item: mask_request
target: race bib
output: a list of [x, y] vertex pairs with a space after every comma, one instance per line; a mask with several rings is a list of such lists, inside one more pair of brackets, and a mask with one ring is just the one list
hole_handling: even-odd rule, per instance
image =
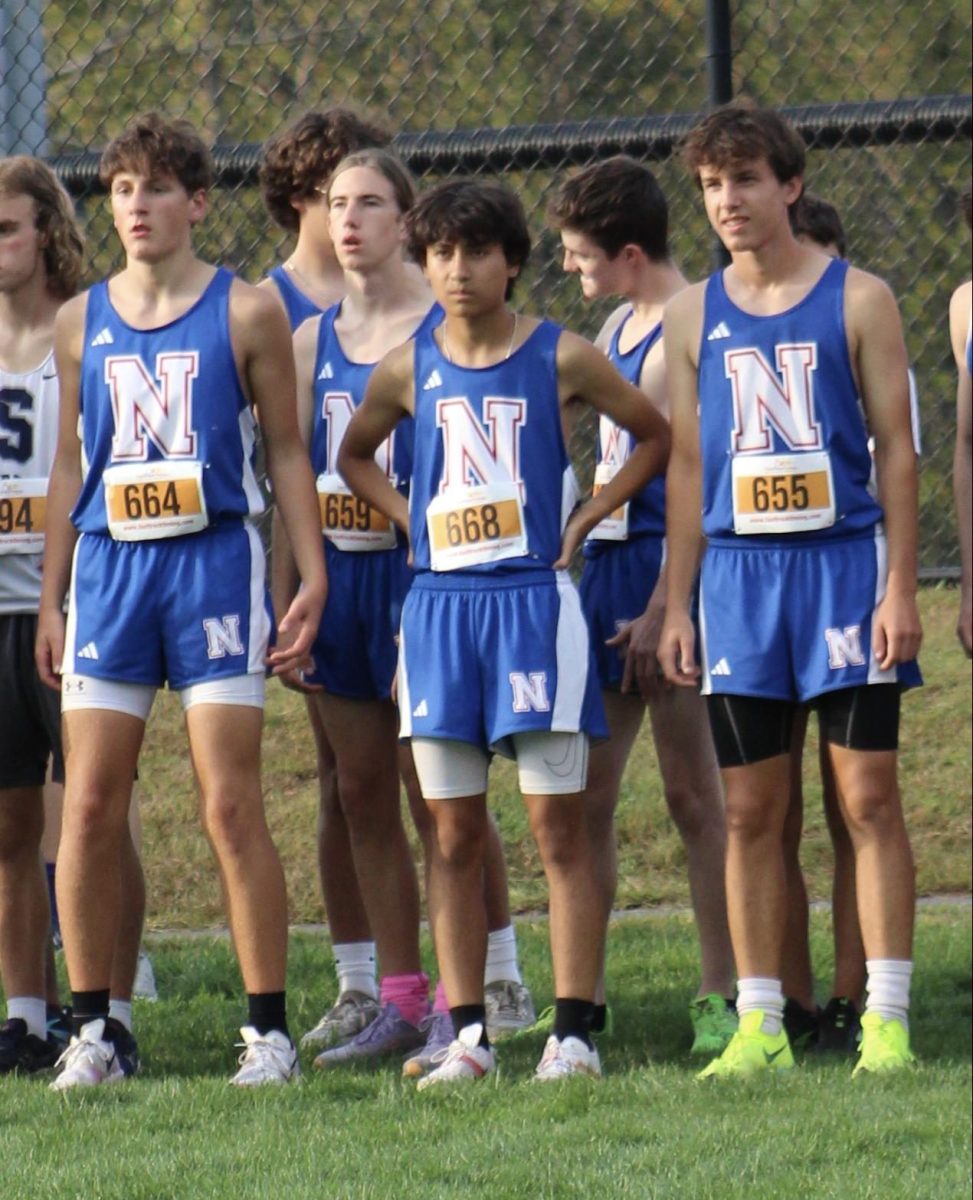
[[47, 480], [42, 478], [0, 478], [0, 554], [39, 554], [43, 550], [46, 513]]
[[338, 550], [356, 552], [394, 549], [397, 543], [396, 532], [389, 518], [354, 495], [338, 474], [321, 474], [316, 481], [322, 532]]
[[198, 462], [183, 462], [163, 461], [155, 463], [124, 464], [107, 468], [103, 475], [109, 532], [115, 540], [130, 541], [152, 540], [185, 535], [200, 531], [209, 524], [202, 484], [202, 464]]
[[795, 533], [827, 528], [835, 523], [835, 505], [830, 456], [826, 451], [800, 454], [748, 455], [734, 457], [732, 467], [734, 529], [737, 534]]
[[[596, 525], [588, 535], [589, 539], [597, 540], [624, 541], [628, 539], [629, 505], [627, 501]], [[619, 470], [617, 465], [606, 463], [596, 465], [592, 492], [595, 496], [612, 480]]]
[[522, 501], [518, 485], [512, 482], [453, 489], [436, 497], [428, 507], [426, 518], [430, 547], [431, 568], [435, 571], [447, 571], [524, 556], [528, 552]]

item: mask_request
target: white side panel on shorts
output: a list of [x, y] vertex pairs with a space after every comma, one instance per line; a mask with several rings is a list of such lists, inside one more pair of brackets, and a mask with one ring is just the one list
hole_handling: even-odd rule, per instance
[[887, 585], [888, 564], [887, 559], [887, 544], [883, 529], [880, 524], [875, 530], [874, 539], [876, 562], [876, 583], [872, 624], [872, 635], [869, 640], [868, 655], [868, 684], [893, 683], [897, 678], [897, 671], [895, 667], [883, 671], [880, 667], [873, 648], [874, 640], [874, 613], [884, 598]]
[[411, 699], [408, 686], [408, 677], [406, 667], [406, 643], [404, 629], [400, 624], [399, 637], [399, 654], [397, 670], [397, 701], [399, 710], [400, 726], [400, 737], [407, 738], [412, 737], [412, 712]]
[[550, 728], [552, 732], [574, 732], [580, 729], [582, 711], [588, 680], [590, 661], [588, 628], [582, 612], [579, 594], [567, 571], [559, 571], [555, 573], [560, 603], [556, 635], [557, 690], [554, 699]]
[[245, 525], [249, 544], [251, 562], [250, 571], [250, 622], [247, 673], [263, 673], [266, 667], [265, 661], [271, 630], [271, 625], [265, 606], [266, 586], [266, 560], [259, 532], [247, 521]]

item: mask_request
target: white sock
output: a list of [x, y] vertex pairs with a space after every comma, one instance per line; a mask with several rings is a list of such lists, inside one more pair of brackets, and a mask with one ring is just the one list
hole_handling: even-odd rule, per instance
[[489, 932], [484, 978], [485, 984], [502, 981], [523, 982], [519, 967], [516, 936], [513, 924], [502, 929]]
[[351, 989], [377, 999], [379, 994], [376, 976], [376, 946], [374, 940], [349, 943], [335, 944], [333, 948], [339, 995]]
[[763, 1012], [762, 1031], [770, 1035], [776, 1036], [781, 1032], [783, 1017], [784, 1001], [781, 980], [763, 977], [751, 977], [738, 979], [737, 1013], [741, 1016], [750, 1011], [759, 1010]]
[[34, 997], [10, 997], [7, 1002], [7, 1019], [20, 1019], [26, 1023], [28, 1033], [44, 1040], [47, 1038], [47, 1026], [46, 1003], [45, 999]]
[[125, 1001], [111, 997], [109, 1007], [109, 1017], [117, 1021], [130, 1033], [132, 1032], [132, 1025], [133, 1005], [131, 1000]]
[[911, 960], [874, 959], [867, 960], [866, 1011], [878, 1012], [884, 1019], [898, 1019], [908, 1030], [908, 1016], [910, 1000], [910, 987], [913, 964]]

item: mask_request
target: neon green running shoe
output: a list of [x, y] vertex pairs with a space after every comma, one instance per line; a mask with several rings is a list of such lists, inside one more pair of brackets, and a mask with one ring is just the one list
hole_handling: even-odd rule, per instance
[[738, 1028], [721, 1056], [715, 1059], [697, 1075], [697, 1079], [744, 1077], [763, 1071], [778, 1071], [793, 1068], [794, 1061], [787, 1035], [783, 1030], [777, 1035], [766, 1034], [761, 1028], [765, 1014], [760, 1010], [752, 1010], [740, 1016]]
[[896, 1019], [886, 1019], [876, 1012], [866, 1012], [861, 1019], [861, 1040], [859, 1050], [859, 1059], [853, 1071], [853, 1077], [863, 1073], [884, 1073], [899, 1070], [914, 1064], [916, 1060], [910, 1049], [908, 1030], [902, 1022]]
[[719, 1055], [725, 1050], [738, 1028], [738, 1019], [733, 1003], [715, 992], [691, 1000], [689, 1004], [689, 1013], [694, 1035], [694, 1039], [690, 1051], [691, 1055]]

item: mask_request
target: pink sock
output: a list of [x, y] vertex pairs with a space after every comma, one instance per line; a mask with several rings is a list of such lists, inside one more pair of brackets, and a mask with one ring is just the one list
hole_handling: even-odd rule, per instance
[[434, 1014], [444, 1014], [449, 1012], [449, 1006], [447, 1000], [444, 986], [441, 980], [437, 984], [435, 991], [433, 1010]]
[[390, 1003], [396, 1004], [405, 1020], [416, 1026], [429, 1012], [428, 987], [429, 983], [428, 976], [421, 972], [392, 976], [383, 976], [380, 981], [380, 1002], [383, 1006]]

